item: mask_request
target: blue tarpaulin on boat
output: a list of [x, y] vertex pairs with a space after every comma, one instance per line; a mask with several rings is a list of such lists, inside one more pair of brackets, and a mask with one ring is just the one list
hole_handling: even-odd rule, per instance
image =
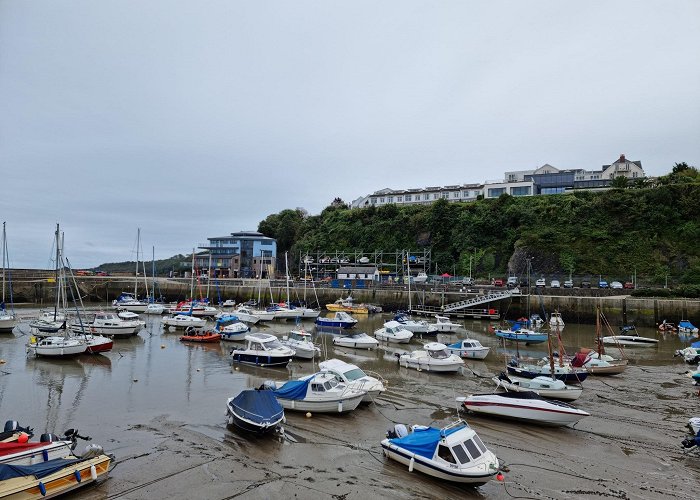
[[691, 344], [691, 347], [698, 349], [700, 349], [700, 341], [696, 342], [695, 342]]
[[281, 388], [274, 391], [275, 396], [285, 399], [296, 400], [301, 400], [306, 397], [308, 385], [311, 379], [306, 380], [289, 381], [284, 384]]
[[72, 464], [79, 462], [81, 459], [55, 459], [32, 465], [18, 465], [0, 464], [0, 481], [20, 477], [31, 476], [40, 479], [56, 472]]
[[259, 424], [272, 423], [277, 421], [282, 417], [284, 410], [276, 399], [273, 391], [250, 389], [241, 392], [229, 403], [236, 414]]
[[693, 330], [695, 327], [690, 321], [684, 320], [679, 322], [679, 327], [680, 327]]
[[444, 431], [436, 428], [430, 427], [423, 429], [416, 429], [405, 437], [392, 439], [388, 440], [393, 444], [417, 455], [427, 458], [432, 459], [434, 455], [437, 446], [442, 438], [464, 428], [466, 426], [458, 426]]

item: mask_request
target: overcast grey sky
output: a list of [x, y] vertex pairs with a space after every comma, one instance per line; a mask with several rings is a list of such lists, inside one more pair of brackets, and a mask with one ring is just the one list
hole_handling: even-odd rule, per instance
[[55, 222], [65, 231], [66, 254], [75, 268], [134, 259], [137, 227], [142, 227], [142, 244], [149, 256], [154, 245], [157, 259], [188, 252], [208, 237], [255, 228], [260, 220], [285, 208], [303, 207], [316, 214], [338, 195], [347, 201], [385, 187], [403, 188], [502, 180], [504, 171], [536, 168], [546, 163], [562, 168], [597, 169], [625, 154], [629, 160], [640, 160], [648, 175], [667, 174], [676, 161], [700, 167], [700, 1], [495, 1], [330, 1], [0, 0], [0, 217], [7, 225], [11, 264], [15, 267], [48, 267]]

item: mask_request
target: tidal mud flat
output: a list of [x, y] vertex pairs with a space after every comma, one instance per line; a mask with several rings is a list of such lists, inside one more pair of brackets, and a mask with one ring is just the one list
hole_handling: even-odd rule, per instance
[[[324, 347], [324, 357], [337, 357], [378, 373], [388, 381], [388, 389], [376, 402], [344, 415], [305, 415], [288, 411], [284, 436], [249, 437], [226, 425], [225, 400], [244, 388], [257, 386], [265, 380], [281, 380], [315, 371], [312, 363], [294, 361], [288, 369], [264, 369], [230, 364], [228, 354], [232, 344], [191, 346], [179, 342], [179, 333], [163, 329], [158, 318], [149, 318], [146, 328], [137, 336], [117, 343], [110, 354], [49, 361], [25, 356], [26, 327], [0, 338], [0, 357], [7, 362], [0, 367], [0, 406], [3, 416], [34, 427], [37, 432], [58, 432], [75, 426], [116, 456], [116, 465], [106, 483], [74, 494], [74, 498], [170, 499], [175, 498], [472, 498], [694, 498], [700, 476], [700, 458], [684, 454], [680, 442], [686, 434], [687, 419], [700, 413], [698, 390], [684, 373], [688, 367], [672, 355], [683, 344], [676, 336], [667, 336], [656, 349], [627, 350], [631, 364], [623, 375], [587, 378], [583, 396], [573, 404], [592, 414], [572, 427], [546, 428], [462, 414], [506, 468], [504, 482], [492, 481], [478, 488], [455, 486], [429, 478], [383, 457], [379, 443], [393, 423], [446, 425], [458, 415], [455, 397], [494, 390], [490, 377], [503, 369], [502, 350], [483, 322], [469, 321], [457, 336], [440, 336], [441, 341], [472, 336], [493, 348], [485, 362], [468, 361], [460, 375], [442, 375], [399, 368], [393, 354], [420, 346], [389, 346], [373, 352], [333, 348], [327, 334], [315, 336]], [[589, 344], [594, 328], [586, 325], [567, 325], [563, 337], [568, 352]], [[384, 318], [363, 319], [356, 329], [370, 333]], [[283, 333], [293, 326], [279, 322], [263, 329], [270, 333]], [[542, 348], [528, 346], [531, 355], [542, 354]]]

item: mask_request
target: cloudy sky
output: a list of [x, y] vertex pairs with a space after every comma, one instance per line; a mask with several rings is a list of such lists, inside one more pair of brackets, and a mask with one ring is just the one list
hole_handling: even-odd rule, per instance
[[337, 196], [349, 201], [384, 187], [403, 188], [502, 180], [504, 171], [535, 168], [548, 163], [560, 168], [596, 169], [623, 154], [642, 163], [648, 175], [667, 174], [676, 161], [700, 167], [700, 1], [464, 1], [356, 0], [350, 1], [0, 0], [0, 218], [6, 222], [12, 266], [48, 268], [56, 222], [65, 230], [66, 254], [75, 268], [134, 259], [137, 228], [141, 227], [143, 248], [161, 258], [188, 252], [208, 237], [255, 228], [260, 220], [285, 208], [301, 207], [316, 214]]

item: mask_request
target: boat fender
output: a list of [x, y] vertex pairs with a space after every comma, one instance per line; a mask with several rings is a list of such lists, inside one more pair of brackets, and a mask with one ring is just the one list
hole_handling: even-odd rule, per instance
[[97, 480], [97, 473], [95, 465], [91, 465], [90, 468], [90, 475], [92, 480], [95, 481]]
[[75, 470], [74, 473], [75, 478], [78, 483], [80, 483], [82, 480], [81, 474], [80, 474], [79, 470]]
[[48, 450], [44, 449], [43, 451], [42, 449], [42, 457], [44, 461], [48, 461], [49, 459], [49, 457]]
[[343, 410], [343, 401], [341, 401], [343, 400], [339, 401], [338, 406], [338, 411], [340, 414]]
[[409, 469], [408, 467], [409, 472], [412, 472], [414, 467], [415, 460], [413, 456], [412, 456], [409, 463]]
[[40, 492], [42, 496], [46, 496], [46, 488], [43, 482], [40, 481], [38, 485], [39, 489]]

